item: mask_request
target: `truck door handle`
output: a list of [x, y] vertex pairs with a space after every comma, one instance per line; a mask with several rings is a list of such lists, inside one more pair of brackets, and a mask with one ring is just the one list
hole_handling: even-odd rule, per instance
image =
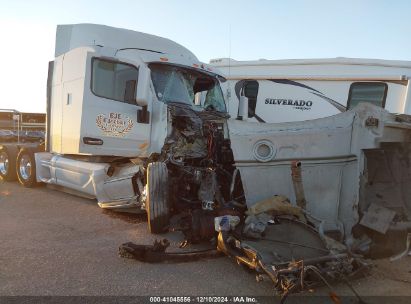
[[102, 139], [96, 138], [87, 137], [83, 137], [83, 143], [89, 145], [103, 145], [103, 143], [104, 143]]

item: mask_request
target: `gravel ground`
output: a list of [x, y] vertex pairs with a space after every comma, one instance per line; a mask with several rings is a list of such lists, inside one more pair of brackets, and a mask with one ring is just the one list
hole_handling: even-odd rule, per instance
[[[274, 296], [273, 288], [269, 282], [256, 282], [254, 274], [244, 270], [227, 257], [177, 264], [148, 264], [119, 257], [117, 253], [119, 244], [129, 241], [141, 244], [151, 244], [155, 238], [147, 232], [147, 226], [144, 215], [121, 215], [100, 209], [96, 202], [42, 187], [27, 189], [21, 187], [16, 183], [5, 183], [0, 180], [0, 296], [25, 295], [89, 295], [149, 295], [219, 295]], [[411, 296], [411, 257], [406, 257], [394, 263], [384, 260], [375, 261], [376, 266], [368, 277], [351, 283], [360, 295], [396, 295]], [[353, 295], [347, 286], [341, 284], [333, 287], [338, 295]], [[175, 232], [163, 236], [170, 239], [174, 248], [183, 237]], [[304, 295], [327, 295], [328, 289], [324, 287]]]

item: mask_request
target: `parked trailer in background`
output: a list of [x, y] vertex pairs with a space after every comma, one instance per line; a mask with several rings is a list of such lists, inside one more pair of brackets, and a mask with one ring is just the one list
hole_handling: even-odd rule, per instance
[[44, 130], [45, 126], [45, 114], [31, 113], [25, 113], [12, 109], [0, 109], [0, 176], [9, 181], [13, 180], [17, 178], [16, 163], [16, 158], [19, 150], [23, 149], [35, 149], [44, 150], [44, 132], [35, 130]]
[[46, 115], [41, 113], [32, 113], [22, 112], [12, 109], [0, 109], [0, 143], [15, 142], [19, 144], [27, 142], [35, 142], [40, 143], [44, 142], [45, 138], [45, 129], [46, 125], [45, 120]]
[[287, 60], [269, 60], [241, 61], [225, 58], [213, 59], [209, 62], [226, 75], [228, 81], [222, 86], [227, 95], [229, 112], [232, 117], [238, 117], [240, 95], [245, 94], [248, 98], [247, 118], [251, 121], [272, 123], [294, 121], [301, 121], [325, 117], [337, 114], [353, 108], [360, 102], [368, 102], [381, 107], [392, 113], [411, 114], [411, 94], [410, 90], [411, 62], [407, 61], [343, 58]]
[[45, 131], [46, 123], [46, 113], [36, 113], [22, 112], [12, 109], [0, 109], [0, 129], [4, 129], [16, 131], [18, 130], [23, 131]]

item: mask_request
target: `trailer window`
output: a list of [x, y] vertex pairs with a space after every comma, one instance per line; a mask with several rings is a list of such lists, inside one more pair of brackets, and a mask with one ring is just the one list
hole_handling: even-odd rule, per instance
[[380, 82], [356, 82], [351, 84], [348, 98], [347, 107], [349, 109], [353, 108], [357, 105], [362, 102], [366, 102], [371, 103], [377, 106], [384, 108], [387, 94], [387, 89], [388, 87], [386, 83]]
[[96, 96], [131, 104], [136, 104], [135, 100], [138, 77], [138, 69], [135, 67], [129, 64], [95, 58], [92, 59], [92, 65], [91, 90]]

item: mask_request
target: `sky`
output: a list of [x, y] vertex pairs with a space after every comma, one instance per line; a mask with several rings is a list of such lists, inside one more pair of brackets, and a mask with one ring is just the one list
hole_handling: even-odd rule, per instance
[[0, 108], [9, 108], [30, 112], [46, 112], [46, 88], [48, 61], [53, 60], [54, 52], [55, 32], [56, 24], [93, 23], [130, 29], [168, 38], [190, 49], [201, 61], [206, 62], [213, 58], [229, 57], [238, 60], [317, 58], [344, 57], [411, 60], [411, 1], [405, 0], [286, 0], [256, 0], [252, 1], [236, 0], [210, 0], [206, 1], [184, 0], [101, 0], [37, 1], [7, 0], [0, 0], [0, 56], [2, 60], [0, 78]]

